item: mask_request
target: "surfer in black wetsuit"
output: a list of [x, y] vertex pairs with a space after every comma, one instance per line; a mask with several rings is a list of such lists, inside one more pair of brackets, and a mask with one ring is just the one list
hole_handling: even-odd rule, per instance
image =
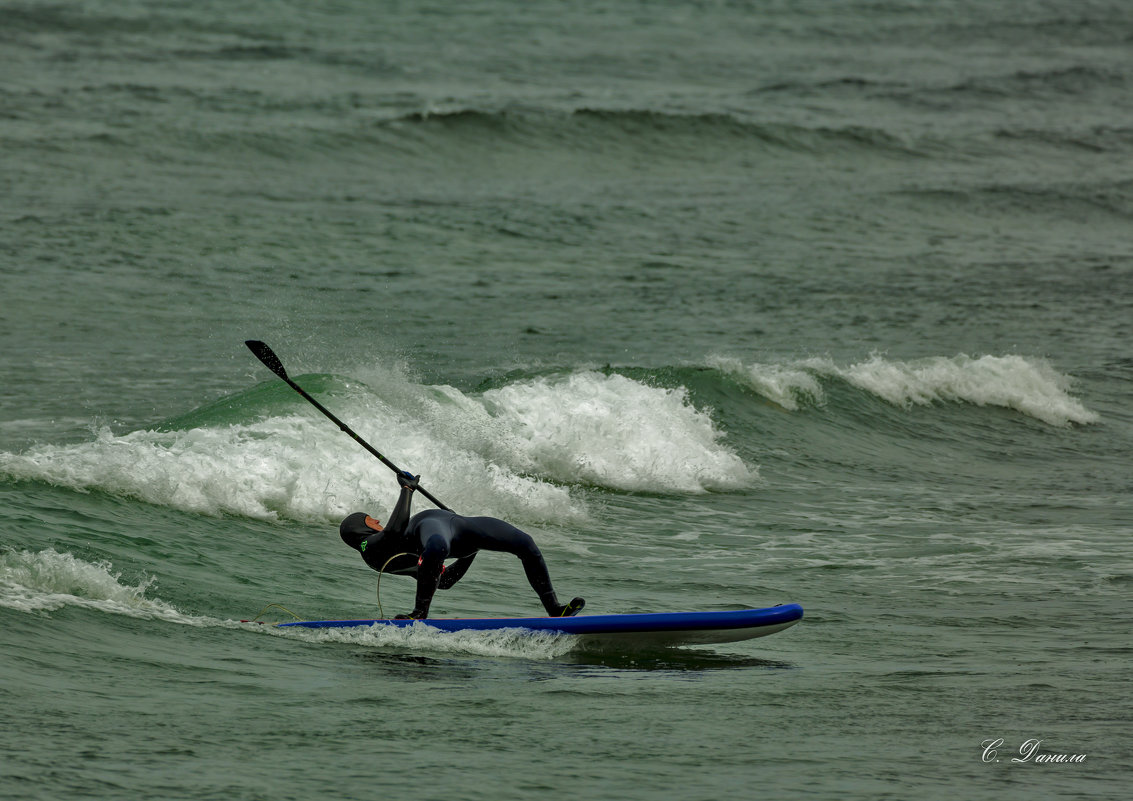
[[[559, 604], [542, 555], [530, 535], [499, 519], [488, 517], [464, 517], [447, 510], [429, 509], [410, 516], [411, 498], [420, 478], [400, 472], [397, 477], [402, 489], [397, 503], [386, 525], [362, 512], [351, 514], [340, 524], [340, 535], [344, 542], [359, 551], [367, 564], [375, 570], [417, 577], [415, 608], [408, 614], [398, 614], [397, 619], [422, 619], [427, 617], [432, 598], [436, 589], [450, 589], [467, 571], [479, 550], [500, 551], [513, 554], [521, 560], [528, 580], [551, 617], [573, 616], [584, 607], [584, 600], [576, 597], [567, 605]], [[443, 564], [447, 558], [457, 559], [450, 567]]]

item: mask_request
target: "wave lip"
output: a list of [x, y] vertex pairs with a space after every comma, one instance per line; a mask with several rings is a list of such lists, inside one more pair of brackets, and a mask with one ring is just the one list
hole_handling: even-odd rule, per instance
[[1073, 379], [1057, 371], [1044, 360], [1012, 355], [1005, 356], [985, 355], [973, 358], [963, 354], [952, 357], [933, 357], [911, 361], [890, 360], [874, 353], [868, 360], [843, 366], [826, 357], [810, 358], [782, 365], [756, 363], [747, 365], [735, 358], [713, 357], [709, 365], [740, 379], [759, 394], [791, 411], [808, 402], [819, 405], [826, 402], [822, 379], [838, 379], [896, 406], [930, 405], [939, 402], [955, 402], [1011, 409], [1053, 426], [1097, 423], [1101, 418], [1072, 395]]
[[521, 465], [560, 482], [590, 484], [628, 491], [659, 491], [696, 492], [737, 489], [752, 483], [756, 473], [725, 445], [709, 414], [692, 406], [686, 388], [658, 388], [620, 375], [581, 371], [558, 379], [542, 378], [513, 384], [484, 393], [483, 404], [509, 434], [513, 458]]

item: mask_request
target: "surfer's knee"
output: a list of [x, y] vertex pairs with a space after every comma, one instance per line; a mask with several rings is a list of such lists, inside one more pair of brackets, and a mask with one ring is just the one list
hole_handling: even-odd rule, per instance
[[533, 537], [523, 531], [518, 531], [511, 539], [511, 552], [524, 561], [533, 560], [542, 561], [542, 555], [540, 550], [535, 542]]

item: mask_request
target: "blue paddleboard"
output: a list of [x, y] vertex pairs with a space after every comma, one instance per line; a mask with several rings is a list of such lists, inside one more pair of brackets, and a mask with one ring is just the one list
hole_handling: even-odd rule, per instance
[[447, 632], [510, 630], [567, 634], [613, 642], [656, 645], [708, 644], [740, 641], [769, 635], [794, 625], [803, 617], [803, 608], [796, 603], [767, 608], [722, 611], [585, 615], [562, 618], [541, 617], [525, 618], [491, 618], [403, 620], [392, 619], [303, 621], [279, 623], [278, 627], [337, 628], [376, 626], [403, 627], [420, 624]]

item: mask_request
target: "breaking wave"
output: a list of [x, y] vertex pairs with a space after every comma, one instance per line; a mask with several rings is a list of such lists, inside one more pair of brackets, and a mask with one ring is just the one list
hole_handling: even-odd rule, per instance
[[737, 358], [715, 357], [709, 361], [713, 367], [740, 380], [764, 397], [789, 410], [796, 410], [805, 405], [822, 405], [826, 397], [824, 382], [835, 378], [898, 407], [952, 402], [1011, 409], [1053, 426], [1096, 423], [1100, 417], [1072, 395], [1073, 379], [1056, 371], [1047, 361], [1014, 355], [934, 357], [910, 361], [889, 360], [875, 353], [867, 360], [842, 366], [827, 358], [809, 358], [785, 364], [744, 363]]
[[[475, 395], [450, 386], [418, 384], [391, 370], [366, 375], [380, 391], [364, 383], [307, 377], [299, 382], [326, 385], [337, 414], [402, 468], [423, 475], [422, 484], [451, 508], [522, 521], [577, 521], [587, 517], [586, 486], [632, 491], [695, 493], [739, 488], [751, 483], [757, 474], [730, 449], [709, 413], [694, 406], [684, 388], [663, 388], [629, 378], [583, 370], [560, 376], [523, 380]], [[141, 430], [120, 434], [101, 427], [90, 442], [64, 445], [40, 444], [18, 454], [0, 453], [0, 474], [87, 491], [100, 490], [192, 512], [326, 523], [358, 509], [387, 509], [397, 491], [385, 468], [300, 400], [272, 404], [253, 390], [156, 430]]]

